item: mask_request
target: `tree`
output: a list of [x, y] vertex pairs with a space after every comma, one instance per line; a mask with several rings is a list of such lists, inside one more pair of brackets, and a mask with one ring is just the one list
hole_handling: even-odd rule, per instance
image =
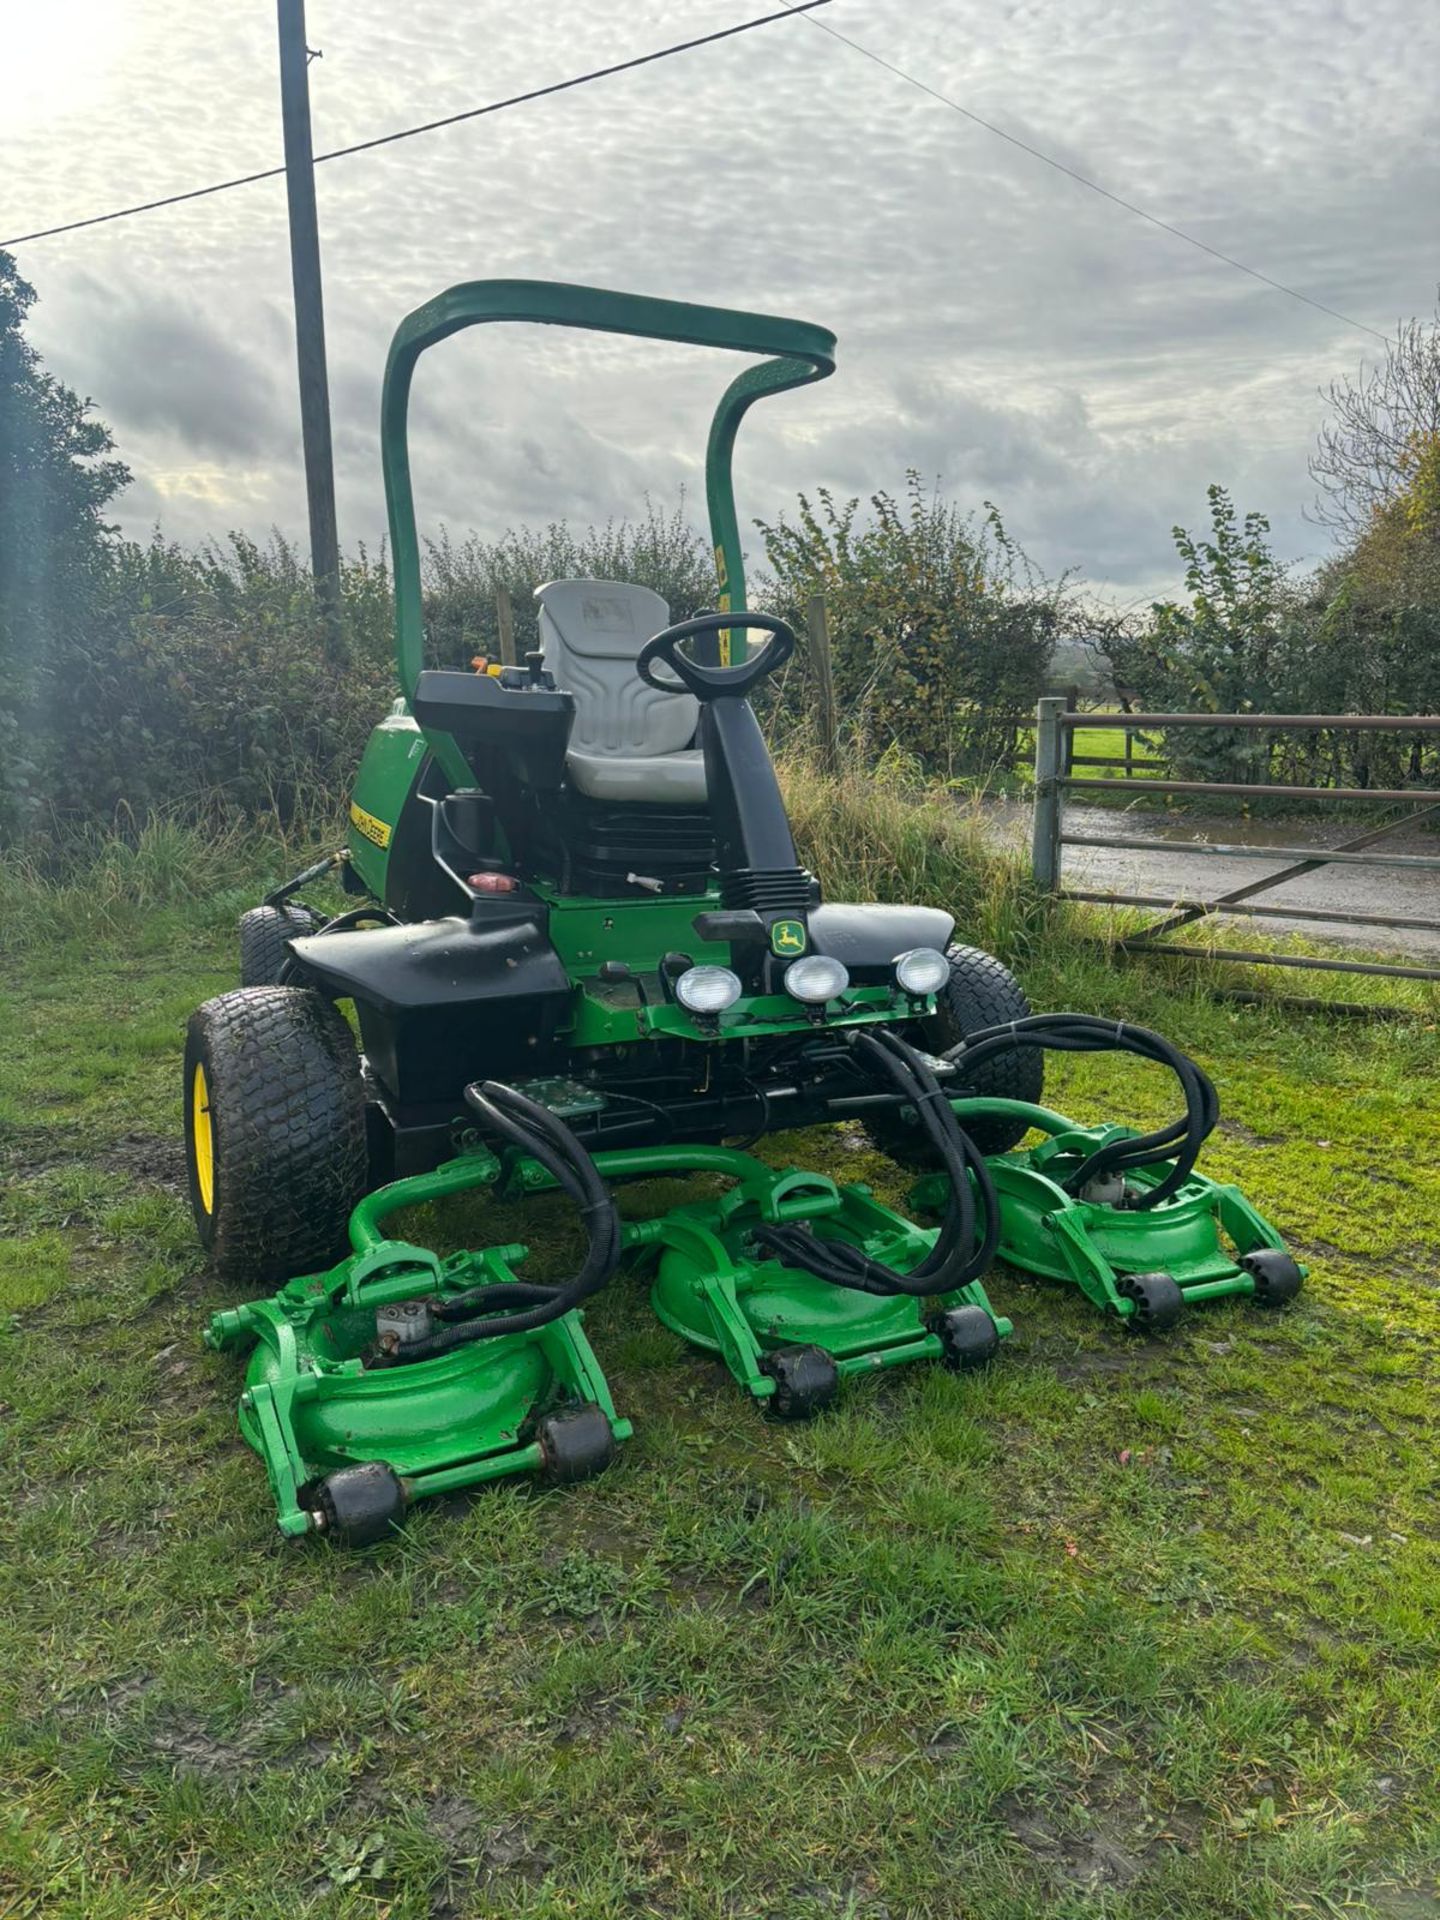
[[[874, 755], [895, 746], [936, 772], [986, 772], [1013, 759], [1019, 733], [1044, 687], [1063, 607], [1066, 584], [1044, 582], [1009, 535], [993, 505], [978, 520], [928, 493], [917, 472], [910, 471], [904, 506], [883, 491], [872, 496], [873, 519], [858, 525], [859, 499], [840, 505], [822, 488], [816, 506], [801, 494], [796, 522], [758, 523], [775, 580], [767, 605], [804, 632], [807, 600], [817, 592], [826, 596], [838, 709], [856, 746]], [[802, 652], [774, 693], [777, 726], [801, 728], [814, 707]]]
[[[1338, 705], [1352, 711], [1430, 714], [1440, 710], [1440, 432], [1416, 437], [1406, 455], [1404, 483], [1390, 500], [1376, 507], [1365, 530], [1316, 578], [1316, 704], [1324, 711]], [[1364, 747], [1359, 784], [1433, 784], [1434, 751], [1425, 735], [1393, 738], [1377, 734], [1350, 743], [1357, 763]]]
[[1412, 319], [1399, 325], [1380, 365], [1362, 365], [1357, 375], [1332, 382], [1324, 395], [1333, 416], [1322, 428], [1309, 470], [1320, 491], [1315, 508], [1318, 519], [1346, 539], [1367, 534], [1377, 513], [1409, 490], [1424, 449], [1440, 436], [1440, 304], [1439, 300], [1434, 321]]
[[[1133, 632], [1118, 626], [1106, 640], [1116, 683], [1135, 693], [1140, 707], [1158, 711], [1228, 712], [1290, 710], [1309, 643], [1285, 574], [1270, 548], [1266, 516], [1250, 511], [1241, 523], [1226, 488], [1213, 484], [1207, 491], [1211, 523], [1208, 540], [1175, 526], [1172, 536], [1185, 567], [1187, 602], [1155, 602], [1148, 623]], [[1248, 729], [1177, 729], [1167, 743], [1170, 761], [1186, 776], [1248, 781], [1264, 778], [1272, 750], [1268, 736]]]
[[37, 294], [18, 272], [13, 256], [0, 250], [0, 825], [13, 824], [32, 801], [37, 761], [28, 737], [27, 717], [45, 661], [59, 634], [84, 618], [112, 529], [102, 520], [103, 509], [131, 476], [121, 460], [110, 458], [115, 443], [105, 425], [90, 416], [90, 404], [45, 371], [22, 330]]

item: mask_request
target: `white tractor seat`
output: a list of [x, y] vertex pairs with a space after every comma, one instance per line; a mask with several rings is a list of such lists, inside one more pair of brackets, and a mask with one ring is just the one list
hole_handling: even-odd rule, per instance
[[636, 673], [635, 661], [645, 642], [671, 623], [668, 606], [658, 594], [636, 585], [588, 580], [548, 582], [536, 590], [542, 656], [558, 687], [574, 695], [576, 710], [566, 761], [568, 778], [581, 793], [607, 802], [701, 807], [707, 799], [703, 755], [689, 746], [698, 721], [699, 703], [688, 693], [668, 694], [645, 684]]

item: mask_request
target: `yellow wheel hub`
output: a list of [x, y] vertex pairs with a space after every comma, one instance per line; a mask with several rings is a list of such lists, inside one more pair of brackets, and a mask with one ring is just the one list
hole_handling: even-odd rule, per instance
[[192, 1080], [192, 1134], [196, 1179], [201, 1203], [206, 1215], [213, 1211], [214, 1180], [214, 1140], [206, 1074], [203, 1065], [196, 1063]]

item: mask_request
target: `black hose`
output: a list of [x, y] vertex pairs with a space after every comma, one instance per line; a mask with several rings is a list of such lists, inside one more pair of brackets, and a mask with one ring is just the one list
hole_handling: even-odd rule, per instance
[[[997, 1196], [983, 1155], [956, 1120], [947, 1096], [923, 1057], [894, 1032], [860, 1030], [851, 1041], [857, 1063], [866, 1068], [871, 1078], [886, 1080], [916, 1110], [921, 1126], [949, 1177], [950, 1189], [941, 1229], [933, 1247], [909, 1274], [899, 1273], [848, 1242], [824, 1239], [804, 1227], [765, 1225], [755, 1229], [755, 1239], [785, 1265], [806, 1271], [835, 1285], [876, 1295], [922, 1297], [947, 1294], [970, 1284], [988, 1268], [999, 1244], [1000, 1218]], [[976, 1195], [983, 1211], [984, 1228], [976, 1240]]]
[[436, 1332], [370, 1360], [370, 1367], [402, 1365], [434, 1357], [473, 1342], [536, 1329], [561, 1317], [603, 1287], [614, 1274], [621, 1255], [620, 1223], [612, 1197], [585, 1147], [557, 1116], [511, 1087], [488, 1081], [466, 1087], [467, 1104], [488, 1127], [545, 1169], [577, 1206], [587, 1233], [587, 1250], [578, 1271], [566, 1281], [554, 1283], [496, 1282], [445, 1299], [434, 1311], [443, 1324]]
[[1149, 1029], [1089, 1015], [1060, 1013], [1035, 1016], [972, 1033], [945, 1054], [964, 1075], [1017, 1046], [1076, 1052], [1125, 1051], [1169, 1068], [1180, 1082], [1185, 1101], [1185, 1117], [1145, 1135], [1113, 1141], [1097, 1149], [1059, 1181], [1068, 1192], [1078, 1192], [1092, 1181], [1168, 1160], [1173, 1162], [1169, 1173], [1152, 1188], [1132, 1189], [1130, 1204], [1138, 1210], [1149, 1210], [1177, 1193], [1191, 1173], [1201, 1148], [1219, 1120], [1219, 1099], [1213, 1084], [1202, 1068], [1171, 1043]]

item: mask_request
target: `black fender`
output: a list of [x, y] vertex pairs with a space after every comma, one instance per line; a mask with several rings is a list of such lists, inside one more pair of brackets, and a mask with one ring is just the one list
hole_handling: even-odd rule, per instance
[[478, 901], [470, 917], [452, 916], [410, 924], [302, 937], [289, 943], [305, 979], [332, 999], [353, 999], [370, 1068], [386, 1090], [404, 1104], [452, 1101], [460, 1111], [464, 1086], [476, 1078], [536, 1071], [569, 1010], [573, 986], [547, 934], [548, 911], [539, 900]]
[[893, 979], [893, 962], [899, 955], [915, 947], [932, 947], [944, 953], [954, 932], [954, 917], [938, 908], [882, 903], [828, 903], [809, 909], [806, 920], [811, 950], [843, 962], [857, 984]]

